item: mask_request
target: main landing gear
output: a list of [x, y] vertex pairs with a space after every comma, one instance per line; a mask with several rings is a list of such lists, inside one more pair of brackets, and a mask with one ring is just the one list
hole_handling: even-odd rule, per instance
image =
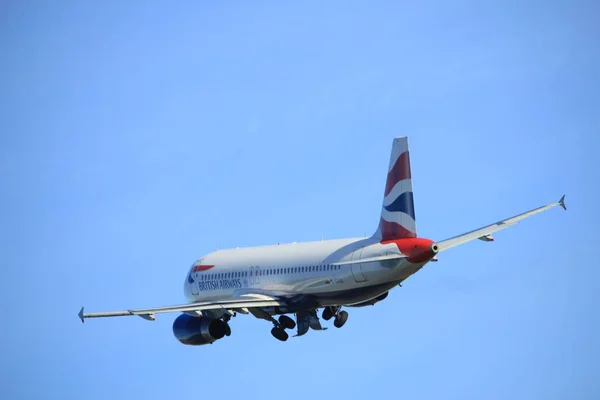
[[322, 317], [325, 320], [329, 320], [333, 317], [335, 317], [334, 324], [335, 327], [340, 328], [345, 324], [348, 318], [348, 313], [345, 311], [340, 311], [342, 307], [336, 306], [338, 307], [332, 306], [328, 306], [323, 310]]
[[348, 313], [345, 311], [340, 311], [336, 316], [334, 322], [334, 326], [338, 328], [341, 328], [346, 322], [348, 318]]
[[296, 326], [296, 322], [291, 318], [285, 315], [281, 315], [278, 320], [272, 319], [272, 321], [275, 326], [272, 328], [271, 333], [275, 338], [281, 341], [286, 341], [289, 337], [289, 336], [285, 329], [294, 329]]

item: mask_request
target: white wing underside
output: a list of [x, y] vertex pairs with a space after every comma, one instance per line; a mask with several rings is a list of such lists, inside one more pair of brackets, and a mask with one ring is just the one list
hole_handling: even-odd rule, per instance
[[212, 310], [221, 310], [225, 311], [236, 310], [242, 310], [247, 308], [280, 306], [285, 305], [283, 301], [263, 295], [251, 298], [222, 301], [204, 302], [153, 308], [137, 309], [114, 311], [85, 313], [83, 307], [78, 314], [83, 323], [86, 318], [96, 318], [137, 315], [148, 320], [154, 320], [154, 314], [174, 312], [198, 312]]
[[556, 206], [560, 206], [566, 210], [565, 201], [565, 196], [561, 196], [563, 197], [557, 202], [531, 210], [527, 212], [518, 215], [472, 231], [444, 240], [437, 243], [440, 252], [475, 239], [480, 239], [488, 241], [494, 240], [490, 235], [498, 231], [509, 227], [528, 217], [552, 208]]

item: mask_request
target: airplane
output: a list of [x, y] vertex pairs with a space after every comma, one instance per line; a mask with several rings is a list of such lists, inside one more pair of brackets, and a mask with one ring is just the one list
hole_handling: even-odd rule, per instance
[[390, 290], [398, 286], [428, 263], [437, 261], [439, 253], [476, 239], [486, 242], [494, 241], [492, 234], [533, 215], [558, 206], [566, 210], [564, 194], [558, 201], [445, 240], [435, 241], [417, 236], [408, 143], [407, 137], [397, 137], [393, 141], [379, 224], [374, 234], [369, 237], [331, 240], [218, 250], [200, 258], [189, 268], [184, 284], [186, 304], [163, 307], [87, 313], [82, 307], [78, 315], [82, 322], [89, 318], [136, 315], [147, 320], [155, 320], [155, 314], [173, 312], [181, 313], [174, 321], [172, 329], [177, 340], [186, 345], [200, 345], [211, 344], [231, 334], [230, 319], [239, 314], [249, 314], [272, 323], [271, 335], [282, 342], [289, 338], [288, 330], [296, 330], [295, 336], [302, 336], [311, 330], [324, 330], [317, 312], [322, 309], [321, 318], [326, 321], [334, 319], [333, 325], [338, 328], [344, 327], [349, 313], [341, 308], [370, 306], [385, 299]]

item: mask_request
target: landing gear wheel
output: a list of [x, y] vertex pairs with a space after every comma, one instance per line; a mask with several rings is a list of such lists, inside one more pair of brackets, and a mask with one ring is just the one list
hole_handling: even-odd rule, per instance
[[334, 324], [335, 327], [337, 328], [341, 328], [346, 322], [348, 318], [348, 314], [346, 311], [342, 311], [340, 312], [339, 312], [335, 319]]
[[330, 307], [325, 307], [322, 314], [322, 318], [327, 321], [331, 319], [333, 317], [333, 313]]
[[285, 315], [281, 315], [278, 320], [280, 325], [285, 329], [294, 329], [296, 326], [296, 322], [291, 318]]
[[281, 328], [274, 327], [271, 331], [271, 334], [277, 339], [281, 341], [285, 341], [287, 340], [289, 336], [285, 330]]
[[229, 325], [229, 324], [226, 323], [225, 326], [225, 336], [230, 336], [231, 334], [231, 329]]

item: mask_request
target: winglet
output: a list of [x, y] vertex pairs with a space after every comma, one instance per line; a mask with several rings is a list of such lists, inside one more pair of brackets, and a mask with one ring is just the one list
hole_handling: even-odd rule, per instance
[[84, 311], [84, 307], [82, 307], [78, 314], [78, 316], [81, 320], [82, 323], [84, 323], [84, 315], [83, 317]]
[[563, 195], [559, 201], [558, 204], [565, 210], [567, 210], [565, 203], [565, 195]]

